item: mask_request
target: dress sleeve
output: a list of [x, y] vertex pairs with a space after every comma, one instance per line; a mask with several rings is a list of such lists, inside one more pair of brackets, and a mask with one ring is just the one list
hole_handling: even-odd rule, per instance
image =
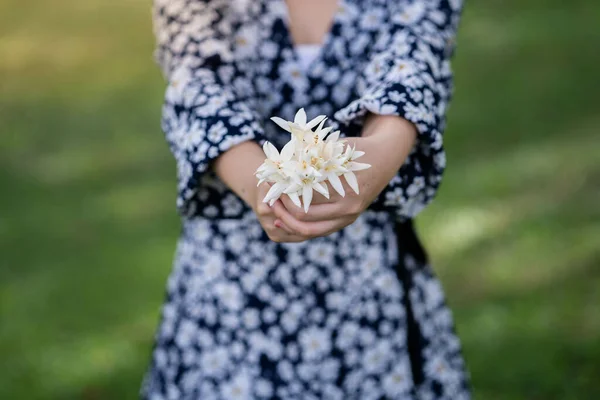
[[431, 201], [437, 192], [446, 163], [442, 137], [445, 124], [445, 114], [452, 90], [452, 74], [449, 61], [454, 50], [456, 32], [462, 7], [462, 0], [439, 0], [417, 1], [400, 2], [376, 41], [371, 56], [357, 82], [357, 98], [348, 105], [335, 113], [335, 119], [348, 128], [361, 126], [368, 112], [381, 115], [397, 115], [414, 123], [418, 130], [417, 143], [401, 168], [370, 208], [391, 210], [399, 220], [413, 218]]
[[[248, 46], [252, 38], [239, 37], [240, 20], [230, 17], [235, 11], [228, 8], [229, 1], [217, 0], [153, 0], [153, 25], [157, 43], [155, 57], [168, 82], [163, 109], [161, 125], [177, 164], [178, 186], [177, 207], [183, 215], [202, 213], [198, 208], [203, 208], [209, 203], [206, 199], [213, 196], [198, 196], [200, 190], [211, 191], [202, 185], [213, 160], [232, 147], [244, 141], [253, 140], [260, 143], [265, 139], [253, 105], [254, 97], [253, 92], [240, 65], [239, 46], [235, 46], [236, 40]], [[230, 18], [236, 21], [235, 28]], [[244, 51], [247, 55], [253, 52]]]

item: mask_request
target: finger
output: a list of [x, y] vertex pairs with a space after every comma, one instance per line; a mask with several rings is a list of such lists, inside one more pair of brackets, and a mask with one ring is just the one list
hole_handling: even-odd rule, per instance
[[336, 202], [341, 200], [343, 198], [335, 190], [331, 184], [327, 181], [320, 183], [326, 185], [329, 193], [329, 198], [325, 197], [321, 193], [315, 192], [311, 204], [322, 204]]
[[350, 224], [355, 219], [350, 219], [346, 217], [338, 218], [338, 219], [325, 221], [315, 222], [309, 222], [312, 235], [312, 237], [318, 237], [327, 236], [342, 229]]
[[310, 222], [300, 221], [295, 218], [285, 209], [281, 203], [276, 203], [274, 206], [276, 216], [297, 235], [307, 238], [311, 238], [325, 236], [336, 231], [337, 231], [350, 224], [356, 218], [345, 216], [340, 218], [314, 222]]
[[[314, 204], [323, 204], [328, 203], [332, 201], [331, 197], [329, 199], [322, 195], [321, 193], [315, 192], [312, 199], [311, 206]], [[330, 196], [331, 196], [331, 192], [330, 191]]]
[[266, 229], [267, 234], [272, 241], [279, 243], [292, 243], [301, 242], [307, 240], [307, 238], [292, 234], [287, 233], [284, 229], [276, 227], [273, 225], [270, 229]]
[[276, 218], [274, 221], [274, 225], [276, 228], [281, 229], [290, 235], [294, 235], [294, 231], [292, 230], [284, 224], [281, 220]]
[[279, 200], [281, 201], [288, 212], [293, 213], [297, 211], [301, 211], [304, 212], [301, 207], [299, 207], [286, 195], [282, 195]]
[[[266, 203], [264, 206], [268, 208], [268, 211], [262, 215], [261, 220], [261, 224], [270, 228], [278, 229], [283, 231], [289, 235], [298, 235], [294, 230], [289, 228], [282, 220], [277, 218], [274, 210], [274, 206], [268, 206]], [[279, 199], [276, 203], [280, 203]]]
[[[279, 199], [288, 213], [294, 218], [299, 221], [311, 222], [333, 219], [344, 216], [345, 203], [340, 203], [344, 200], [342, 199], [338, 202], [326, 202], [319, 204], [314, 204], [312, 201], [308, 213], [306, 213], [303, 208], [301, 208], [296, 205], [287, 196], [283, 196]], [[314, 191], [314, 195], [318, 194]]]
[[328, 203], [311, 205], [310, 209], [303, 218], [302, 220], [308, 222], [321, 222], [339, 219], [348, 216], [347, 209], [344, 202], [336, 202], [332, 203]]
[[281, 201], [277, 201], [273, 206], [273, 210], [277, 218], [283, 222], [295, 235], [303, 236], [307, 236], [305, 229], [306, 228], [305, 224], [294, 217], [285, 207]]
[[298, 220], [305, 222], [317, 222], [347, 218], [356, 218], [359, 213], [355, 210], [359, 209], [358, 205], [351, 199], [343, 199], [337, 202], [311, 205], [308, 212], [301, 215], [292, 215]]
[[281, 232], [268, 235], [271, 240], [277, 243], [296, 243], [303, 242], [307, 240], [307, 238], [296, 235], [291, 235], [281, 231]]

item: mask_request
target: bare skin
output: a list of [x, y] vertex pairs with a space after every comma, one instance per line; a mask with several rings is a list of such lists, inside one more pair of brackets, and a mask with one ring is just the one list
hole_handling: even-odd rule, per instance
[[[329, 200], [316, 192], [308, 213], [296, 206], [285, 194], [271, 207], [261, 201], [269, 189], [269, 184], [264, 183], [257, 187], [254, 172], [264, 160], [264, 153], [258, 144], [250, 141], [242, 143], [228, 150], [215, 160], [214, 165], [215, 171], [225, 184], [229, 187], [253, 209], [269, 238], [276, 242], [300, 242], [314, 238], [328, 235], [341, 229], [355, 221], [387, 185], [402, 165], [415, 143], [417, 132], [413, 124], [402, 118], [395, 116], [383, 116], [371, 114], [366, 118], [361, 138], [348, 138], [348, 142], [366, 153], [359, 161], [373, 165], [370, 169], [356, 172], [360, 194], [356, 194], [345, 184], [346, 197], [340, 197], [331, 187]], [[290, 28], [295, 44], [308, 44], [321, 43], [329, 28], [337, 7], [337, 0], [287, 0], [290, 19]]]
[[306, 44], [318, 44], [322, 43], [331, 26], [333, 19], [338, 8], [338, 0], [286, 0], [289, 18], [289, 27], [292, 38], [295, 45]]

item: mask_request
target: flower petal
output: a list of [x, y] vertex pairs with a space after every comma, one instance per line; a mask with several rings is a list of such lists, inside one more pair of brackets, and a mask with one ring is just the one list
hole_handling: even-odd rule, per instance
[[337, 141], [340, 135], [340, 131], [338, 130], [337, 130], [328, 135], [325, 141], [328, 142], [333, 142]]
[[363, 151], [356, 150], [353, 152], [352, 159], [353, 160], [359, 159], [358, 158], [363, 156], [366, 153]]
[[322, 139], [331, 131], [332, 127], [326, 127], [328, 128], [324, 128], [317, 131], [318, 132], [318, 136], [320, 140], [324, 140]]
[[358, 171], [367, 169], [371, 167], [371, 165], [370, 164], [354, 162], [353, 163], [352, 161], [347, 163], [347, 166], [350, 171]]
[[302, 108], [300, 108], [297, 112], [294, 118], [294, 123], [299, 124], [297, 125], [305, 126], [307, 121], [307, 117], [304, 109]]
[[277, 200], [283, 192], [287, 186], [287, 184], [283, 182], [277, 182], [270, 188], [265, 197], [262, 201], [266, 203], [274, 199]]
[[352, 149], [350, 145], [347, 145], [343, 157], [347, 159], [350, 159], [352, 154]]
[[302, 205], [297, 191], [292, 191], [294, 192], [287, 193], [288, 196], [297, 207], [302, 208]]
[[289, 126], [289, 122], [281, 118], [277, 117], [271, 117], [270, 119], [283, 129], [289, 132], [291, 131], [290, 127]]
[[291, 160], [294, 154], [295, 147], [295, 143], [292, 139], [284, 146], [280, 154], [282, 160], [285, 161]]
[[305, 213], [307, 213], [310, 205], [312, 201], [313, 194], [313, 190], [311, 186], [309, 185], [305, 185], [307, 186], [304, 186], [302, 194], [303, 198], [304, 208]]
[[324, 123], [326, 116], [324, 115], [319, 115], [312, 120], [307, 123], [306, 125], [308, 129], [311, 129], [320, 123]]
[[297, 182], [294, 182], [289, 185], [284, 191], [284, 193], [289, 195], [291, 193], [298, 193], [301, 189], [302, 186], [299, 179], [298, 178]]
[[301, 142], [302, 142], [305, 136], [306, 132], [304, 129], [295, 124], [291, 124], [290, 127], [290, 131], [295, 139], [296, 139]]
[[326, 185], [323, 185], [317, 182], [313, 182], [313, 185], [312, 185], [315, 190], [320, 193], [328, 199], [329, 199], [329, 193], [328, 189]]
[[272, 159], [278, 156], [280, 154], [279, 153], [276, 148], [273, 144], [267, 141], [266, 141], [263, 146], [263, 150], [267, 158]]
[[359, 194], [359, 189], [357, 180], [355, 174], [352, 172], [348, 172], [344, 174], [344, 177], [349, 185], [354, 191], [357, 194]]
[[343, 197], [345, 196], [345, 191], [343, 187], [343, 185], [340, 179], [337, 174], [333, 173], [332, 173], [328, 175], [328, 178], [329, 182], [339, 195]]

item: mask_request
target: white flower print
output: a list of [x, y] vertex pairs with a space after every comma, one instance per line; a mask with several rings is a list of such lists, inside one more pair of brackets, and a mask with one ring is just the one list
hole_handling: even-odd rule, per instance
[[334, 264], [334, 249], [332, 244], [322, 241], [317, 243], [309, 249], [308, 255], [310, 260], [318, 264], [322, 265], [329, 266]]
[[214, 339], [212, 335], [208, 330], [204, 329], [199, 329], [196, 334], [196, 344], [202, 348], [207, 348], [212, 347], [214, 343]]
[[329, 358], [320, 363], [320, 367], [318, 372], [321, 379], [328, 381], [335, 381], [339, 375], [339, 371], [341, 366], [339, 360], [333, 358]]
[[301, 363], [296, 366], [298, 376], [306, 382], [310, 382], [315, 380], [315, 378], [319, 371], [316, 365], [311, 363]]
[[348, 226], [344, 232], [353, 240], [359, 242], [363, 241], [369, 233], [369, 229], [368, 225], [366, 225], [362, 219], [357, 219], [356, 221]]
[[255, 392], [257, 396], [259, 396], [263, 398], [272, 398], [273, 396], [273, 386], [268, 380], [262, 379], [260, 379], [256, 381], [255, 386]]
[[250, 400], [252, 392], [251, 391], [251, 380], [249, 374], [243, 371], [235, 376], [224, 384], [221, 390], [221, 393], [224, 399], [233, 400]]
[[244, 325], [249, 329], [254, 329], [258, 327], [260, 323], [260, 316], [259, 312], [255, 309], [248, 309], [243, 312], [242, 316]]
[[401, 13], [398, 13], [392, 16], [392, 20], [397, 23], [408, 25], [414, 24], [421, 20], [424, 16], [426, 12], [425, 4], [421, 2], [415, 1], [404, 7]]
[[342, 309], [345, 305], [347, 305], [348, 298], [342, 293], [338, 292], [329, 292], [326, 296], [326, 304], [328, 309], [334, 310], [338, 310]]
[[385, 393], [391, 398], [395, 398], [399, 396], [408, 394], [413, 385], [409, 361], [407, 359], [403, 359], [395, 365], [393, 370], [383, 378], [382, 382]]
[[397, 277], [392, 273], [382, 273], [376, 277], [373, 281], [374, 286], [379, 290], [377, 291], [388, 298], [396, 299], [399, 298], [402, 293], [402, 290], [399, 284]]
[[227, 245], [228, 250], [229, 250], [236, 254], [240, 254], [245, 248], [246, 244], [246, 237], [243, 232], [234, 232], [230, 233], [226, 239]]
[[277, 371], [281, 379], [285, 381], [289, 381], [293, 379], [294, 377], [294, 370], [295, 370], [291, 363], [286, 360], [283, 360], [277, 363]]
[[185, 319], [183, 319], [179, 324], [175, 338], [176, 343], [181, 347], [185, 347], [191, 345], [194, 339], [194, 337], [197, 331], [197, 325], [192, 321]]
[[385, 17], [385, 10], [382, 8], [372, 7], [366, 12], [361, 16], [360, 23], [361, 28], [368, 30], [375, 30], [380, 28], [384, 17]]
[[304, 360], [314, 360], [319, 358], [330, 351], [331, 347], [331, 334], [329, 331], [315, 327], [310, 327], [300, 332], [299, 336], [299, 340], [302, 347], [302, 355]]
[[308, 88], [308, 81], [302, 70], [300, 68], [296, 63], [290, 61], [283, 64], [280, 68], [280, 72], [281, 76], [286, 78], [286, 80], [292, 87], [295, 91], [300, 92], [305, 92]]
[[256, 54], [257, 46], [256, 39], [258, 35], [258, 27], [253, 25], [242, 26], [242, 28], [234, 35], [234, 47], [235, 55], [241, 59], [250, 58]]
[[238, 310], [242, 307], [243, 303], [243, 295], [238, 285], [234, 283], [228, 282], [220, 282], [215, 285], [215, 292], [218, 296], [220, 303], [227, 309], [234, 310]]
[[304, 308], [301, 303], [293, 303], [287, 312], [283, 313], [280, 320], [282, 328], [289, 333], [295, 332], [297, 329], [301, 318], [304, 314]]
[[229, 367], [230, 362], [228, 350], [224, 347], [218, 347], [213, 349], [205, 351], [200, 358], [200, 365], [205, 374], [209, 376], [218, 378], [222, 376], [225, 372], [228, 365]]
[[427, 374], [433, 377], [441, 382], [450, 384], [459, 382], [461, 378], [460, 374], [449, 364], [445, 357], [441, 353], [433, 356], [428, 359], [425, 365], [425, 370]]

